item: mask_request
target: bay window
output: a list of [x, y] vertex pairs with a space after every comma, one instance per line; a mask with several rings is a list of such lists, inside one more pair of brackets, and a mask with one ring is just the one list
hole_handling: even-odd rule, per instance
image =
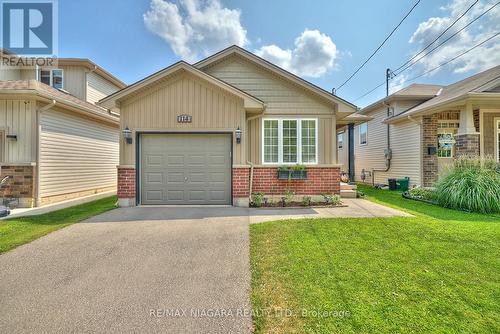
[[263, 119], [263, 164], [317, 164], [317, 119]]

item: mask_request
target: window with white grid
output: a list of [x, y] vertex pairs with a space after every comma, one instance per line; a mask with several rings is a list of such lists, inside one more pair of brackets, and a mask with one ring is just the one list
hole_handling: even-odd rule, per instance
[[279, 131], [278, 124], [278, 120], [264, 120], [264, 161], [268, 163], [279, 163], [279, 141], [278, 143], [279, 138], [278, 131]]
[[317, 164], [317, 119], [263, 119], [263, 151], [262, 158], [264, 164]]
[[316, 163], [316, 120], [301, 120], [301, 139], [302, 159], [302, 163]]
[[283, 120], [282, 130], [283, 146], [282, 144], [283, 150], [283, 163], [297, 163], [297, 120]]

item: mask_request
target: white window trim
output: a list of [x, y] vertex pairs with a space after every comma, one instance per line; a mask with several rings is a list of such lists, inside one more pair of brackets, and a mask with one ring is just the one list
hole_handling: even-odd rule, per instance
[[39, 80], [41, 83], [41, 71], [49, 71], [50, 73], [50, 87], [56, 88], [53, 85], [53, 76], [54, 78], [53, 72], [56, 71], [61, 71], [62, 77], [62, 88], [60, 89], [64, 89], [65, 86], [64, 71], [63, 69], [58, 69], [60, 68], [54, 69], [43, 69], [43, 68], [39, 70]]
[[[289, 165], [291, 166], [299, 164], [308, 165], [318, 165], [318, 150], [319, 152], [318, 144], [319, 130], [318, 132], [319, 120], [318, 118], [276, 117], [272, 118], [262, 118], [261, 127], [262, 131], [261, 132], [261, 160], [263, 165]], [[283, 120], [297, 121], [297, 162], [293, 163], [283, 163]], [[274, 120], [278, 121], [278, 162], [265, 162], [264, 139], [264, 121], [272, 121]], [[313, 163], [310, 162], [306, 163], [302, 162], [302, 121], [315, 121], [315, 162]]]
[[[359, 125], [358, 129], [358, 133], [359, 145], [362, 146], [366, 146], [368, 143], [368, 123], [363, 123]], [[361, 127], [362, 125], [366, 125], [366, 142], [364, 143], [361, 142]]]
[[[438, 159], [447, 159], [454, 158], [454, 154], [453, 149], [455, 145], [455, 144], [453, 145], [450, 153], [450, 157], [440, 157], [439, 154], [439, 143], [438, 141], [437, 152], [436, 150], [436, 155]], [[455, 136], [455, 132], [454, 134], [449, 128], [447, 129], [438, 129], [442, 131], [443, 132], [438, 132], [438, 135], [443, 134], [451, 134], [453, 138]]]

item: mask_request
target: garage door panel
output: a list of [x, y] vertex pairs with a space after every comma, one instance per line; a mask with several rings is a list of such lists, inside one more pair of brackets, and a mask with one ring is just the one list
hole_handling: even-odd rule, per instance
[[149, 201], [162, 201], [163, 199], [163, 191], [161, 190], [148, 190], [146, 193], [146, 199]]
[[[146, 134], [141, 136], [141, 182], [140, 186], [141, 202], [145, 204], [231, 204], [231, 139], [230, 135], [214, 134]], [[162, 174], [161, 183], [158, 183], [160, 174]], [[151, 157], [155, 157], [151, 164]], [[153, 191], [152, 196], [147, 193]]]
[[167, 166], [172, 167], [183, 167], [184, 165], [184, 156], [182, 155], [168, 155], [167, 158]]
[[148, 184], [162, 184], [163, 182], [163, 173], [159, 172], [151, 172], [146, 174], [146, 180]]

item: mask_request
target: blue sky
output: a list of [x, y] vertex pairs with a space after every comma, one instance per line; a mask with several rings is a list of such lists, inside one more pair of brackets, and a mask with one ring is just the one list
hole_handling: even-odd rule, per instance
[[[298, 74], [327, 90], [340, 85], [371, 53], [411, 7], [415, 1], [308, 1], [256, 0], [250, 1], [202, 0], [91, 0], [81, 1], [59, 0], [59, 56], [89, 58], [110, 71], [127, 83], [132, 83], [181, 59], [193, 61], [230, 44], [239, 44]], [[337, 92], [339, 96], [352, 101], [384, 80], [386, 67], [397, 67], [443, 30], [474, 1], [470, 0], [423, 0], [381, 50], [352, 81]], [[407, 79], [433, 67], [476, 44], [500, 30], [500, 12], [497, 7], [444, 46], [392, 82], [392, 90], [408, 84]], [[417, 82], [447, 84], [487, 68], [500, 64], [500, 36], [431, 75], [420, 78]], [[448, 34], [454, 32], [497, 1], [484, 0], [478, 2], [470, 11]], [[357, 105], [364, 106], [383, 96], [386, 90], [382, 87], [365, 98], [354, 101]]]

